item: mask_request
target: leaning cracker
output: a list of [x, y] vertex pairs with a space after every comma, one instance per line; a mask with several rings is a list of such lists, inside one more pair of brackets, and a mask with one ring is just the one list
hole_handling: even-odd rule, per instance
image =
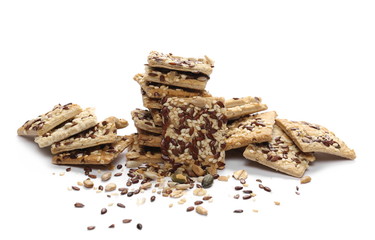
[[183, 89], [178, 87], [165, 85], [159, 83], [155, 83], [149, 82], [144, 79], [143, 74], [136, 74], [133, 79], [138, 82], [145, 93], [149, 98], [162, 98], [167, 96], [170, 97], [185, 97], [202, 96], [207, 97], [211, 96], [208, 92], [204, 90], [200, 91], [201, 90]]
[[206, 56], [203, 58], [186, 58], [173, 55], [171, 53], [167, 54], [160, 53], [156, 51], [151, 51], [148, 57], [148, 65], [151, 67], [165, 68], [167, 69], [197, 73], [202, 73], [207, 75], [211, 74], [214, 66], [214, 62]]
[[207, 172], [216, 173], [217, 168], [224, 165], [225, 151], [225, 134], [227, 129], [226, 125], [227, 121], [225, 114], [224, 116], [225, 108], [223, 102], [224, 98], [211, 98], [196, 97], [192, 98], [168, 98], [164, 104], [161, 111], [163, 119], [163, 129], [161, 146], [161, 150], [163, 155], [163, 159], [169, 162], [181, 164], [188, 166], [195, 163], [199, 166], [203, 166], [208, 168]]
[[40, 136], [36, 137], [34, 141], [38, 144], [40, 148], [49, 146], [54, 143], [62, 140], [81, 132], [96, 125], [97, 119], [93, 108], [87, 108], [79, 114], [74, 117], [74, 118], [67, 121], [62, 124], [62, 126], [59, 126]]
[[58, 104], [50, 111], [24, 123], [22, 127], [17, 130], [18, 135], [31, 136], [41, 136], [62, 123], [72, 118], [81, 112], [82, 112], [80, 105], [70, 103], [65, 105]]
[[188, 72], [182, 72], [171, 70], [160, 68], [154, 68], [146, 66], [144, 76], [144, 80], [148, 82], [153, 82], [161, 84], [168, 85], [185, 88], [190, 89], [200, 90], [204, 90], [209, 79], [208, 75], [202, 74], [196, 74]]
[[261, 111], [268, 109], [267, 105], [262, 103], [262, 99], [258, 97], [254, 97], [248, 96], [249, 97], [237, 98], [228, 99], [225, 101], [225, 105], [227, 109], [226, 115], [227, 115], [228, 120], [236, 119], [240, 117], [244, 116]]
[[154, 122], [151, 114], [150, 111], [146, 110], [138, 109], [136, 109], [131, 112], [132, 118], [136, 127], [143, 130], [154, 133], [161, 134], [162, 132], [162, 127], [156, 125]]
[[131, 144], [132, 138], [128, 136], [117, 136], [115, 142], [107, 144], [96, 146], [90, 148], [73, 150], [74, 151], [60, 153], [56, 155], [54, 155], [52, 159], [52, 163], [60, 165], [60, 164], [77, 165], [77, 164], [84, 165], [105, 165], [110, 163], [122, 152]]
[[95, 126], [69, 138], [52, 144], [51, 149], [52, 154], [56, 154], [61, 152], [70, 151], [76, 149], [80, 149], [87, 148], [103, 144], [111, 143], [116, 141], [117, 133], [117, 129], [123, 128], [129, 125], [126, 120], [113, 117], [109, 117]]
[[249, 145], [250, 143], [254, 143], [267, 142], [272, 140], [272, 133], [273, 127], [275, 123], [275, 119], [277, 115], [275, 111], [257, 114], [246, 117], [241, 118], [229, 124], [228, 123], [228, 128], [226, 144], [226, 150], [243, 147]]
[[261, 164], [295, 177], [301, 177], [305, 171], [308, 167], [309, 162], [316, 160], [312, 153], [305, 153], [301, 152], [298, 148], [288, 136], [275, 124], [273, 131], [272, 140], [269, 142], [251, 144], [247, 147], [243, 153], [244, 157], [250, 160], [255, 161]]
[[322, 126], [317, 124], [313, 124], [303, 121], [292, 121], [284, 119], [276, 119], [276, 124], [284, 130], [288, 135], [297, 145], [303, 152], [322, 152], [331, 154], [339, 156], [350, 159], [355, 159], [356, 155], [354, 150], [349, 148], [343, 141], [336, 137], [334, 133], [330, 131], [326, 128]]
[[131, 145], [129, 146], [128, 151], [126, 154], [127, 161], [134, 161], [144, 163], [162, 163], [163, 161], [161, 157], [160, 148], [154, 148], [140, 145], [138, 141], [138, 134], [133, 134], [133, 141]]

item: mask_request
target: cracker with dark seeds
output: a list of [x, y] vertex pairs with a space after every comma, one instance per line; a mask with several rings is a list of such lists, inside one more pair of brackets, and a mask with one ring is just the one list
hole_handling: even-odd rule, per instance
[[132, 118], [136, 127], [145, 131], [160, 134], [162, 133], [162, 128], [161, 126], [157, 126], [154, 122], [151, 114], [149, 110], [136, 109], [131, 112]]
[[229, 124], [228, 123], [228, 128], [226, 144], [226, 150], [228, 150], [243, 147], [248, 145], [251, 143], [267, 142], [272, 140], [272, 130], [275, 123], [275, 119], [277, 115], [274, 111], [251, 115], [246, 117], [243, 117]]
[[313, 124], [303, 121], [292, 121], [284, 119], [276, 119], [276, 124], [284, 130], [288, 135], [296, 144], [303, 152], [322, 152], [343, 157], [349, 159], [355, 159], [356, 155], [354, 150], [349, 148], [346, 144], [333, 133], [326, 128], [322, 126], [317, 124]]
[[237, 118], [265, 110], [267, 110], [267, 105], [262, 103], [262, 99], [258, 97], [254, 97], [248, 96], [249, 97], [236, 98], [228, 99], [225, 101], [225, 105], [227, 109], [226, 115], [227, 115], [228, 120], [239, 119]]
[[243, 154], [245, 158], [250, 160], [255, 161], [261, 164], [295, 177], [301, 177], [304, 173], [308, 167], [309, 162], [315, 161], [315, 156], [311, 153], [303, 153], [294, 143], [287, 135], [282, 129], [275, 125], [273, 128], [272, 139], [270, 142], [258, 143], [250, 144], [245, 150]]

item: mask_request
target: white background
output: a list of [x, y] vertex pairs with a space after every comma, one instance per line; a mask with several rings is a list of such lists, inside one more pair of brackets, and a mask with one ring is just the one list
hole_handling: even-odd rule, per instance
[[[82, 237], [89, 239], [133, 238], [142, 239], [176, 238], [187, 239], [330, 239], [374, 239], [373, 223], [374, 213], [374, 186], [373, 121], [374, 87], [370, 85], [375, 80], [375, 5], [372, 1], [129, 1], [0, 1], [0, 54], [1, 106], [1, 210], [0, 239], [18, 239], [29, 237], [61, 239]], [[227, 175], [242, 168], [249, 172], [248, 187], [258, 194], [255, 200], [233, 200], [234, 186], [239, 184], [232, 179], [228, 182], [216, 182], [209, 192], [214, 198], [213, 203], [203, 203], [210, 213], [206, 217], [184, 210], [198, 198], [189, 193], [185, 204], [179, 205], [175, 199], [157, 197], [154, 203], [149, 203], [150, 191], [130, 198], [116, 196], [109, 198], [92, 190], [68, 191], [67, 187], [85, 179], [82, 169], [73, 168], [72, 172], [59, 176], [67, 167], [51, 165], [49, 150], [40, 150], [32, 140], [16, 136], [16, 131], [24, 122], [51, 109], [55, 104], [73, 102], [85, 107], [95, 107], [100, 120], [112, 115], [130, 120], [130, 111], [142, 105], [139, 88], [131, 77], [142, 70], [148, 54], [151, 49], [183, 56], [199, 57], [206, 55], [215, 60], [215, 67], [207, 88], [213, 95], [227, 97], [260, 96], [271, 110], [276, 110], [281, 118], [310, 121], [328, 127], [357, 152], [357, 159], [352, 161], [321, 154], [305, 174], [312, 177], [312, 182], [301, 186], [298, 179], [276, 172], [244, 159], [239, 152], [229, 152], [227, 159], [227, 169], [220, 174]], [[271, 193], [262, 192], [257, 186], [257, 177], [272, 189]], [[119, 133], [129, 134], [135, 131], [132, 124]], [[128, 207], [122, 209], [106, 204], [122, 202]], [[127, 176], [114, 179], [120, 186], [124, 186]], [[74, 202], [83, 202], [86, 206], [82, 209], [73, 208]], [[145, 205], [137, 206], [136, 199], [147, 197]], [[108, 214], [100, 216], [101, 207], [108, 207]], [[133, 222], [126, 225], [120, 222], [125, 218], [132, 218]], [[96, 225], [94, 232], [85, 230], [88, 225]], [[231, 213], [238, 208], [245, 209], [243, 214]], [[139, 221], [144, 227], [141, 232], [135, 226]], [[300, 187], [300, 196], [295, 194], [296, 185]], [[124, 163], [125, 159], [122, 154], [117, 163]], [[276, 207], [272, 201], [280, 201], [281, 205]], [[113, 229], [106, 228], [112, 223], [117, 226]], [[172, 209], [167, 206], [174, 202]], [[98, 179], [95, 184], [102, 184]]]

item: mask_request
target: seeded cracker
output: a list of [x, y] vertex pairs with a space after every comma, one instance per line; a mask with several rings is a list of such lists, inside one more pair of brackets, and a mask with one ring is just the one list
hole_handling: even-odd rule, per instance
[[58, 104], [50, 111], [24, 123], [22, 127], [17, 130], [18, 135], [31, 136], [41, 136], [62, 123], [72, 118], [76, 115], [83, 111], [80, 106], [76, 104], [70, 104], [62, 105]]
[[151, 132], [154, 133], [161, 134], [162, 130], [162, 127], [156, 125], [153, 120], [151, 113], [147, 110], [136, 109], [131, 112], [132, 118], [136, 127], [145, 131]]
[[160, 148], [155, 148], [143, 146], [139, 144], [138, 139], [138, 134], [133, 134], [132, 136], [133, 140], [131, 145], [129, 146], [128, 151], [126, 154], [127, 161], [135, 161], [143, 163], [162, 163], [163, 161], [161, 157]]
[[216, 169], [224, 166], [225, 150], [225, 138], [227, 118], [224, 114], [225, 110], [223, 102], [224, 98], [205, 98], [201, 97], [185, 98], [172, 98], [167, 99], [163, 106], [161, 113], [163, 118], [163, 129], [161, 147], [162, 157], [164, 160], [173, 164], [178, 164], [187, 169], [197, 166], [205, 170], [211, 174], [216, 174]]
[[148, 82], [153, 82], [173, 86], [185, 88], [190, 89], [200, 90], [204, 90], [209, 79], [208, 75], [202, 74], [196, 74], [189, 72], [184, 72], [171, 70], [160, 68], [153, 68], [146, 66], [145, 71], [144, 80]]
[[167, 54], [160, 53], [156, 51], [151, 51], [148, 57], [148, 65], [151, 67], [164, 68], [174, 70], [191, 72], [196, 73], [202, 73], [207, 75], [211, 74], [214, 66], [214, 62], [206, 56], [203, 58], [186, 58], [173, 55], [171, 53]]
[[141, 92], [145, 94], [143, 95], [142, 96], [143, 106], [150, 109], [158, 109], [160, 110], [162, 108], [161, 99], [156, 99], [147, 97], [142, 89], [141, 88]]
[[281, 127], [303, 152], [322, 152], [331, 154], [339, 156], [350, 159], [355, 159], [356, 157], [355, 151], [351, 149], [331, 131], [321, 125], [313, 124], [303, 121], [291, 121], [284, 119], [277, 119], [276, 124]]
[[240, 117], [255, 113], [260, 111], [267, 110], [267, 105], [262, 103], [262, 99], [258, 97], [254, 97], [248, 96], [249, 97], [237, 98], [228, 99], [225, 101], [225, 105], [227, 109], [226, 115], [229, 120], [240, 118]]
[[162, 98], [166, 96], [175, 97], [185, 97], [202, 96], [207, 97], [211, 96], [209, 93], [204, 90], [183, 89], [178, 87], [165, 85], [158, 83], [149, 82], [145, 80], [143, 74], [138, 73], [140, 74], [135, 75], [133, 79], [139, 83], [146, 96], [150, 98]]
[[68, 152], [61, 153], [53, 156], [52, 163], [57, 164], [69, 164], [76, 165], [74, 164], [95, 165], [105, 165], [110, 163], [122, 152], [131, 144], [132, 138], [128, 136], [122, 136], [124, 137], [117, 136], [116, 141], [112, 143], [108, 144], [101, 145], [89, 148], [75, 150]]
[[60, 141], [78, 133], [83, 131], [96, 125], [97, 121], [93, 108], [87, 108], [79, 114], [72, 119], [65, 122], [41, 136], [36, 137], [34, 141], [38, 144], [41, 148], [49, 146], [54, 143]]
[[79, 149], [87, 148], [103, 144], [111, 143], [116, 141], [117, 135], [117, 129], [124, 128], [129, 125], [126, 120], [113, 117], [110, 117], [99, 123], [93, 127], [62, 141], [52, 144], [51, 149], [52, 154], [57, 154], [57, 153]]
[[160, 109], [149, 109], [153, 120], [156, 126], [162, 126], [162, 118], [161, 114]]
[[245, 150], [243, 154], [245, 158], [259, 163], [279, 171], [295, 177], [301, 177], [304, 173], [307, 168], [309, 163], [315, 160], [314, 154], [310, 153], [305, 153], [301, 152], [298, 148], [288, 136], [275, 124], [273, 131], [272, 140], [269, 142], [250, 144]]
[[138, 135], [138, 141], [139, 145], [145, 146], [154, 147], [160, 148], [161, 144], [162, 137], [160, 134], [156, 134], [139, 129], [137, 129]]
[[243, 147], [248, 145], [251, 143], [267, 142], [272, 140], [272, 130], [275, 123], [275, 119], [277, 115], [275, 111], [257, 114], [246, 117], [241, 118], [229, 124], [228, 125], [227, 140], [226, 150]]

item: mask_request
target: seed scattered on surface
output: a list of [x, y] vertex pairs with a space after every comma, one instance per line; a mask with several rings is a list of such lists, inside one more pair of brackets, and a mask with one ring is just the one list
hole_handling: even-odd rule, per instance
[[117, 186], [116, 185], [115, 183], [110, 183], [105, 186], [105, 190], [106, 192], [113, 191], [115, 190]]
[[76, 191], [79, 191], [80, 189], [80, 188], [76, 186], [72, 186], [72, 189]]
[[193, 211], [194, 210], [194, 206], [191, 206], [187, 208], [186, 211], [189, 212]]
[[300, 192], [296, 191], [295, 193], [298, 195], [300, 195]]
[[88, 188], [92, 188], [94, 185], [94, 184], [90, 179], [86, 179], [86, 181], [85, 179], [83, 183], [84, 187]]
[[117, 206], [121, 208], [125, 208], [125, 205], [121, 203], [117, 203]]
[[111, 172], [107, 172], [101, 175], [101, 180], [103, 181], [107, 181], [111, 178], [112, 174]]
[[101, 213], [102, 215], [107, 213], [107, 209], [106, 208], [102, 208], [101, 211]]
[[123, 219], [122, 222], [125, 223], [129, 223], [133, 220], [131, 219]]
[[201, 199], [205, 201], [212, 199], [212, 196], [205, 196]]
[[264, 185], [260, 184], [258, 185], [260, 189], [264, 189]]
[[239, 199], [240, 195], [238, 194], [237, 194], [233, 196], [235, 200], [236, 199]]
[[205, 175], [202, 181], [202, 187], [204, 188], [208, 188], [212, 186], [213, 185], [214, 177], [212, 175], [208, 174], [206, 175]]
[[115, 226], [115, 224], [111, 224], [108, 228], [114, 228]]
[[178, 202], [178, 204], [184, 204], [186, 202], [186, 198], [181, 198]]
[[203, 201], [198, 200], [194, 202], [194, 205], [199, 205], [203, 203]]
[[280, 205], [280, 202], [278, 201], [274, 201], [275, 206], [276, 205]]
[[240, 183], [242, 184], [246, 184], [246, 181], [244, 179], [240, 179]]
[[204, 196], [207, 192], [205, 189], [201, 188], [196, 188], [193, 192], [194, 195], [197, 196]]
[[103, 191], [103, 189], [104, 189], [102, 185], [99, 185], [98, 190]]
[[88, 225], [87, 230], [94, 230], [95, 228], [95, 226], [89, 226]]
[[66, 167], [66, 172], [70, 172], [71, 170], [71, 168], [69, 166], [67, 169]]
[[256, 213], [260, 212], [256, 209], [251, 210], [255, 213]]
[[238, 190], [242, 190], [244, 188], [241, 186], [235, 186], [235, 190], [238, 191]]
[[238, 209], [234, 210], [234, 213], [243, 213], [243, 210], [241, 209]]
[[243, 190], [243, 193], [247, 194], [251, 194], [252, 192], [252, 190]]
[[256, 179], [256, 181], [262, 183], [262, 180], [260, 179]]
[[269, 187], [265, 186], [264, 189], [265, 191], [270, 192], [271, 192], [271, 189]]
[[77, 208], [83, 208], [84, 206], [84, 204], [78, 202], [73, 205]]
[[244, 195], [242, 198], [245, 200], [247, 200], [251, 198], [253, 196], [249, 195]]
[[138, 223], [136, 226], [138, 230], [142, 230], [143, 227], [141, 223]]
[[206, 215], [204, 216], [208, 215], [208, 211], [204, 208], [201, 206], [197, 206], [196, 208], [196, 212], [201, 215]]
[[151, 196], [150, 201], [153, 202], [155, 201], [156, 197], [157, 196]]
[[309, 176], [304, 176], [300, 179], [300, 183], [303, 184], [309, 183], [311, 181], [311, 177]]
[[235, 171], [233, 174], [233, 177], [237, 180], [246, 179], [248, 177], [248, 173], [244, 170], [237, 170], [239, 171]]
[[122, 173], [117, 173], [113, 175], [116, 177], [122, 176]]
[[230, 176], [219, 176], [217, 179], [217, 180], [222, 181], [228, 181], [229, 177]]

